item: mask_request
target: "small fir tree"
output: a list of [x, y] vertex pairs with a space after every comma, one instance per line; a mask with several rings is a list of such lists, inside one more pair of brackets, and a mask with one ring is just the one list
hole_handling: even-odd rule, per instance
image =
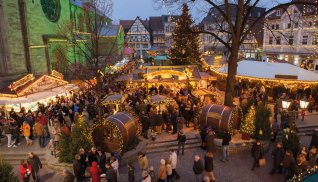
[[262, 140], [266, 140], [270, 139], [271, 129], [270, 123], [269, 119], [271, 115], [271, 111], [265, 105], [261, 104], [262, 105], [257, 106], [256, 110], [255, 123], [256, 129], [254, 134], [257, 138]]
[[291, 150], [295, 157], [298, 153], [300, 148], [300, 141], [298, 136], [297, 133], [289, 129], [284, 129], [283, 132], [283, 137], [282, 142], [285, 149], [286, 150]]
[[245, 117], [241, 125], [240, 132], [243, 133], [249, 134], [252, 135], [254, 133], [255, 129], [255, 116], [256, 112], [255, 111], [255, 107], [252, 105], [248, 111], [248, 112]]
[[59, 151], [59, 162], [71, 163], [72, 162], [74, 158], [73, 154], [72, 149], [71, 139], [70, 136], [63, 134], [61, 134], [59, 144], [58, 143]]
[[91, 148], [93, 144], [92, 144], [90, 139], [88, 138], [89, 134], [89, 130], [88, 126], [84, 123], [82, 124], [78, 124], [73, 127], [72, 130], [71, 138], [72, 142], [72, 150], [73, 156], [77, 153], [80, 148], [84, 148], [86, 150], [84, 151], [89, 151]]
[[18, 177], [14, 174], [13, 170], [13, 166], [8, 163], [5, 161], [4, 160], [2, 156], [0, 156], [0, 181], [9, 182], [19, 182], [19, 181]]
[[84, 148], [87, 151], [89, 151], [93, 145], [90, 139], [88, 138], [89, 134], [89, 129], [85, 122], [81, 122], [76, 124], [72, 127], [72, 131], [71, 136], [63, 135], [62, 134], [60, 140], [59, 145], [59, 149], [60, 153], [59, 158], [60, 162], [64, 162], [69, 163], [73, 161], [75, 153], [76, 154], [77, 154], [80, 148]]
[[190, 13], [189, 15], [189, 10], [188, 5], [184, 4], [182, 9], [182, 13], [181, 17], [177, 20], [176, 25], [176, 26], [172, 35], [173, 42], [169, 54], [172, 64], [177, 65], [183, 65], [198, 64], [200, 63], [201, 55], [199, 48], [199, 34], [195, 33], [196, 29], [193, 25], [193, 23]]

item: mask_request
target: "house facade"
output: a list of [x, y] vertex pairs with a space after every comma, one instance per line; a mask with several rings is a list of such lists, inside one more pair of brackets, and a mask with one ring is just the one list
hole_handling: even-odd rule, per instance
[[134, 48], [136, 52], [135, 51], [135, 56], [141, 56], [145, 58], [147, 55], [146, 51], [150, 49], [151, 49], [151, 36], [149, 28], [149, 21], [147, 20], [143, 21], [140, 17], [135, 17], [137, 18], [133, 21], [129, 20], [122, 20], [120, 21], [120, 25], [122, 25], [125, 31], [125, 40], [128, 46]]
[[[120, 25], [122, 25], [125, 33], [125, 40], [129, 46], [133, 47], [136, 51], [136, 55], [141, 55], [145, 56], [144, 53], [146, 51], [153, 51], [166, 52], [171, 47], [172, 43], [172, 34], [176, 25], [176, 20], [180, 17], [176, 15], [163, 15], [161, 16], [157, 16], [149, 17], [149, 20], [142, 20], [138, 17], [134, 20], [120, 20]], [[132, 37], [140, 37], [140, 40], [134, 39]], [[133, 27], [136, 31], [138, 26], [138, 33], [132, 30]], [[149, 40], [151, 46], [146, 46]], [[149, 34], [150, 38], [147, 38]]]
[[[246, 38], [240, 48], [240, 58], [248, 58], [261, 59], [261, 50], [263, 42], [263, 25], [261, 20], [259, 24], [258, 22], [255, 27], [252, 31]], [[227, 42], [231, 42], [230, 38], [231, 36], [227, 31], [227, 25], [219, 13], [217, 9], [211, 8], [207, 16], [203, 19], [199, 25], [200, 29], [214, 33], [224, 41]], [[211, 35], [207, 34], [200, 34], [201, 44], [201, 51], [207, 54], [212, 54], [221, 56], [223, 59], [227, 59], [229, 52], [225, 46]], [[248, 19], [247, 25], [252, 23], [261, 16], [261, 14], [265, 12], [265, 8], [255, 7], [252, 11]], [[236, 17], [236, 13], [239, 7], [235, 4], [230, 4], [231, 13], [230, 16], [234, 23]], [[226, 7], [222, 4], [219, 8], [223, 9]]]
[[[82, 48], [71, 46], [65, 36], [62, 32], [72, 31], [78, 33], [79, 37], [73, 37], [77, 41], [84, 41], [84, 36], [89, 34], [86, 20], [87, 16], [86, 12], [90, 11], [90, 5], [86, 1], [70, 0], [44, 0], [38, 1], [20, 0], [14, 1], [4, 0], [0, 0], [0, 80], [13, 80], [27, 74], [50, 74], [54, 69], [64, 74], [65, 68], [69, 61], [62, 61], [66, 59], [73, 63], [84, 62], [86, 58], [77, 52]], [[110, 18], [104, 17], [107, 22], [111, 23]], [[97, 15], [103, 18], [101, 14]], [[69, 49], [64, 49], [66, 47]]]
[[317, 13], [317, 8], [311, 6], [297, 5], [290, 5], [290, 6], [278, 9], [271, 14], [266, 18], [266, 27], [264, 27], [265, 32], [264, 35], [264, 43], [263, 47], [264, 53], [264, 59], [268, 61], [284, 61], [309, 70], [314, 70], [315, 60], [317, 59], [318, 37], [318, 21], [316, 17]]

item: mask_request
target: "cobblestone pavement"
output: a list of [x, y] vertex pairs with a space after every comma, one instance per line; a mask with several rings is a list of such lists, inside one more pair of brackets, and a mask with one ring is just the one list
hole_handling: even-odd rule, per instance
[[[261, 168], [258, 168], [253, 171], [251, 171], [252, 164], [253, 160], [249, 152], [244, 154], [235, 154], [230, 157], [230, 161], [224, 163], [220, 161], [220, 154], [217, 154], [214, 160], [214, 170], [216, 177], [217, 181], [224, 182], [233, 182], [231, 181], [240, 182], [278, 182], [283, 181], [283, 177], [277, 174], [272, 176], [268, 174], [271, 169], [271, 162], [270, 162], [265, 166]], [[195, 154], [199, 154], [202, 159], [204, 155], [204, 151], [200, 149], [190, 149], [186, 151], [184, 156], [178, 156], [177, 171], [181, 177], [178, 181], [183, 182], [190, 182], [194, 181], [194, 176], [192, 171], [193, 159]], [[164, 153], [147, 155], [149, 162], [149, 166], [154, 166], [155, 170], [157, 171], [159, 167], [159, 162], [161, 158], [169, 158], [169, 152]], [[127, 182], [127, 170], [125, 166], [122, 166], [120, 170], [120, 181]], [[140, 180], [141, 176], [141, 173], [139, 169], [138, 163], [137, 161], [133, 163], [136, 169], [135, 172], [136, 178]], [[267, 161], [271, 161], [271, 156], [267, 153], [266, 157]]]
[[[272, 162], [270, 152], [266, 154], [267, 163], [264, 167], [255, 169], [254, 171], [251, 171], [251, 168], [253, 160], [249, 152], [234, 154], [230, 157], [230, 161], [225, 163], [220, 161], [220, 154], [216, 154], [214, 162], [214, 169], [217, 181], [222, 182], [280, 182], [285, 180], [281, 175], [276, 174], [272, 176], [268, 174], [271, 169], [271, 164]], [[203, 157], [205, 151], [198, 149], [190, 149], [186, 150], [185, 155], [178, 157], [177, 171], [181, 175], [180, 182], [193, 182], [193, 171], [192, 173], [193, 157], [196, 153]], [[26, 141], [22, 140], [21, 145], [17, 148], [6, 148], [6, 139], [2, 139], [1, 145], [0, 152], [23, 152], [27, 153], [31, 151], [35, 152], [42, 151], [46, 151], [46, 149], [40, 149], [36, 140], [31, 147], [24, 146]], [[40, 171], [41, 177], [41, 181], [46, 182], [55, 182], [62, 181], [63, 177], [60, 172], [56, 172], [45, 167]], [[154, 166], [157, 172], [159, 166], [159, 162], [161, 158], [167, 158], [169, 155], [169, 151], [164, 153], [159, 153], [151, 154], [147, 155], [149, 162], [149, 166]], [[305, 122], [296, 121], [298, 126], [302, 124], [307, 125], [316, 124], [318, 116], [318, 112], [313, 114], [308, 114], [305, 118]], [[119, 182], [127, 182], [127, 170], [126, 166], [120, 166], [120, 175]], [[141, 181], [141, 172], [139, 169], [138, 162], [136, 161], [132, 164], [136, 167], [135, 174], [137, 181]], [[311, 137], [305, 136], [301, 136], [301, 146], [308, 146], [310, 141]], [[18, 166], [15, 166], [15, 173], [18, 174]]]

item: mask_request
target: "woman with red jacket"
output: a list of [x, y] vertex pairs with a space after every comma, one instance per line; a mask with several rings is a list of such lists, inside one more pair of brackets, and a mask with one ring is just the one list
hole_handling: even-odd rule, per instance
[[101, 170], [98, 166], [96, 161], [93, 161], [92, 164], [92, 166], [89, 170], [91, 174], [91, 176], [92, 182], [101, 182], [101, 180], [100, 175], [102, 171]]
[[20, 174], [20, 176], [19, 176], [22, 181], [25, 182], [29, 182], [32, 169], [30, 165], [24, 160], [21, 160], [19, 168]]

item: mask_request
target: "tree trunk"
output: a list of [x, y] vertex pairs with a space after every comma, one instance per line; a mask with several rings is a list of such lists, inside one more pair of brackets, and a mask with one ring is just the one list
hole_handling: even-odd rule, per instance
[[230, 53], [228, 64], [228, 71], [226, 89], [225, 96], [224, 105], [228, 106], [232, 106], [233, 104], [234, 89], [235, 81], [235, 77], [237, 73], [237, 66], [239, 49], [235, 49], [233, 46], [232, 49]]

